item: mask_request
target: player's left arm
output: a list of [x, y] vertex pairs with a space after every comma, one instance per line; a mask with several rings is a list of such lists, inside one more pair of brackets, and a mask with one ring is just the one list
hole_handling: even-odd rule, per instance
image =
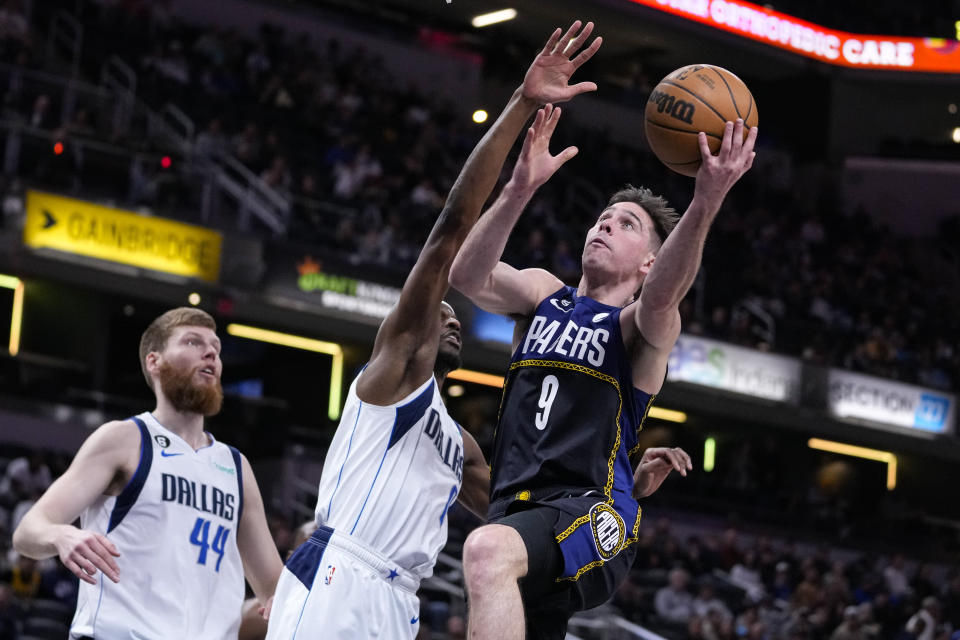
[[[709, 229], [730, 189], [751, 167], [756, 154], [753, 150], [757, 135], [757, 127], [751, 128], [745, 141], [743, 136], [744, 124], [739, 118], [735, 124], [728, 121], [718, 156], [711, 155], [704, 132], [699, 134], [699, 140], [702, 162], [696, 178], [694, 197], [676, 227], [663, 243], [645, 279], [638, 300], [632, 304], [634, 323], [624, 322], [621, 326], [631, 335], [638, 330], [644, 341], [656, 350], [669, 352], [680, 333], [679, 305], [691, 286], [699, 269], [705, 240]], [[624, 334], [625, 340], [635, 336]]]
[[243, 489], [243, 509], [238, 527], [237, 542], [244, 569], [244, 574], [258, 600], [264, 605], [268, 604], [273, 595], [283, 567], [277, 548], [268, 528], [263, 501], [257, 482], [247, 458], [241, 454]]
[[477, 442], [469, 432], [462, 430], [464, 446], [464, 462], [462, 486], [458, 499], [460, 503], [481, 519], [485, 520], [489, 505], [490, 479], [489, 467]]

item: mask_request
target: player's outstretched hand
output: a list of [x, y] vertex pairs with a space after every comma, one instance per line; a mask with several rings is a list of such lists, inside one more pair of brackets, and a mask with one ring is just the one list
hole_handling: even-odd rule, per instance
[[718, 207], [730, 189], [750, 168], [756, 155], [754, 148], [758, 132], [757, 126], [750, 128], [748, 135], [744, 140], [744, 121], [738, 118], [736, 123], [726, 122], [722, 143], [717, 155], [713, 155], [710, 151], [705, 133], [701, 132], [698, 136], [702, 163], [696, 176], [695, 195], [699, 195]]
[[534, 100], [540, 104], [565, 102], [582, 93], [597, 90], [597, 85], [592, 82], [583, 82], [573, 85], [567, 84], [575, 71], [595, 54], [602, 44], [602, 38], [596, 37], [588, 47], [577, 53], [586, 42], [593, 30], [593, 22], [588, 22], [585, 26], [577, 19], [561, 37], [561, 29], [557, 28], [526, 72], [522, 87], [523, 96]]
[[548, 104], [537, 111], [533, 124], [527, 130], [520, 155], [517, 161], [511, 180], [514, 186], [524, 190], [535, 190], [543, 184], [565, 163], [577, 154], [577, 148], [572, 146], [565, 149], [556, 156], [550, 155], [549, 144], [561, 114], [561, 109]]
[[634, 475], [634, 496], [640, 498], [648, 496], [655, 492], [670, 473], [675, 470], [683, 476], [687, 476], [687, 471], [692, 469], [692, 462], [688, 454], [682, 448], [649, 448], [645, 451]]
[[113, 543], [105, 536], [94, 532], [81, 530], [69, 525], [64, 525], [63, 531], [58, 537], [55, 543], [60, 558], [64, 565], [81, 580], [91, 584], [98, 583], [94, 577], [98, 569], [114, 582], [119, 582], [119, 568], [113, 558], [121, 556], [119, 552]]

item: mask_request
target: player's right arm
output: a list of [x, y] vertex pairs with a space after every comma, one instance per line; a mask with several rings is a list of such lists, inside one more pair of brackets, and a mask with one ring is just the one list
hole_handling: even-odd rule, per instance
[[553, 157], [549, 151], [549, 143], [562, 111], [548, 104], [538, 112], [533, 124], [527, 131], [521, 152], [511, 177], [495, 201], [469, 234], [456, 258], [450, 272], [450, 283], [484, 310], [505, 315], [529, 315], [546, 296], [558, 290], [563, 284], [557, 277], [542, 269], [528, 269], [520, 270], [500, 261], [511, 231], [534, 194], [563, 164], [576, 155], [577, 147], [570, 147]]
[[555, 31], [526, 73], [523, 83], [514, 93], [501, 115], [469, 156], [451, 190], [444, 207], [402, 289], [398, 303], [384, 321], [377, 335], [370, 361], [359, 381], [357, 391], [362, 400], [376, 404], [391, 404], [410, 392], [411, 383], [419, 384], [432, 372], [436, 356], [440, 304], [449, 287], [448, 277], [451, 266], [464, 240], [480, 214], [484, 203], [493, 189], [510, 149], [538, 104], [551, 101], [563, 102], [583, 92], [597, 89], [592, 81], [569, 85], [572, 74], [598, 50], [602, 41], [599, 37], [572, 59], [589, 38], [594, 24], [575, 21], [562, 37], [560, 28]]
[[59, 556], [64, 565], [82, 580], [96, 585], [95, 575], [98, 569], [115, 582], [119, 582], [119, 569], [114, 558], [121, 554], [105, 535], [79, 529], [72, 524], [89, 505], [106, 492], [119, 493], [139, 462], [140, 432], [130, 421], [114, 421], [102, 425], [83, 444], [66, 472], [55, 481], [22, 519], [13, 536], [13, 547], [21, 554], [37, 559]]

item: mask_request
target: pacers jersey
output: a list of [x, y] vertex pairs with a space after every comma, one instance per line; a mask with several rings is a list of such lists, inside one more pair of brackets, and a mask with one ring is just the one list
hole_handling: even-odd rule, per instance
[[182, 438], [163, 427], [149, 412], [133, 418], [131, 428], [141, 429], [140, 459], [136, 471], [119, 496], [102, 496], [81, 514], [81, 528], [107, 535], [122, 555], [115, 560], [120, 570], [119, 584], [98, 573], [96, 586], [81, 581], [77, 609], [71, 628], [71, 637], [91, 637], [97, 640], [195, 638], [214, 640], [237, 639], [245, 584], [236, 538], [243, 500], [241, 461], [237, 450], [217, 441], [195, 452]]
[[630, 459], [637, 451], [637, 435], [653, 396], [633, 388], [630, 359], [623, 343], [619, 322], [621, 309], [577, 295], [574, 287], [564, 287], [540, 302], [512, 357], [502, 399], [491, 462], [491, 518], [500, 517], [514, 500], [548, 501], [586, 496], [594, 502], [616, 503], [629, 535], [638, 525], [638, 505], [632, 497], [633, 477]]
[[316, 515], [317, 524], [350, 536], [420, 578], [428, 577], [447, 536], [447, 511], [459, 494], [464, 464], [463, 441], [459, 426], [447, 413], [435, 379], [431, 377], [406, 398], [387, 407], [362, 402], [356, 394], [357, 378], [351, 385], [339, 427], [329, 448], [321, 477]]

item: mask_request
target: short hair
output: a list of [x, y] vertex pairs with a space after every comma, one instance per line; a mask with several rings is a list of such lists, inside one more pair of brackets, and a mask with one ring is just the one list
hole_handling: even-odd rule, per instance
[[655, 195], [650, 189], [643, 187], [638, 187], [628, 184], [612, 195], [607, 203], [607, 207], [618, 203], [631, 202], [640, 206], [650, 217], [653, 223], [655, 231], [661, 245], [676, 226], [680, 218], [675, 209], [669, 205], [665, 198]]
[[216, 331], [216, 323], [211, 315], [200, 309], [189, 307], [179, 307], [168, 311], [156, 318], [147, 328], [142, 335], [139, 346], [139, 354], [142, 371], [148, 386], [153, 390], [153, 384], [146, 365], [146, 357], [149, 353], [163, 350], [175, 328], [182, 326], [193, 326], [207, 328]]

